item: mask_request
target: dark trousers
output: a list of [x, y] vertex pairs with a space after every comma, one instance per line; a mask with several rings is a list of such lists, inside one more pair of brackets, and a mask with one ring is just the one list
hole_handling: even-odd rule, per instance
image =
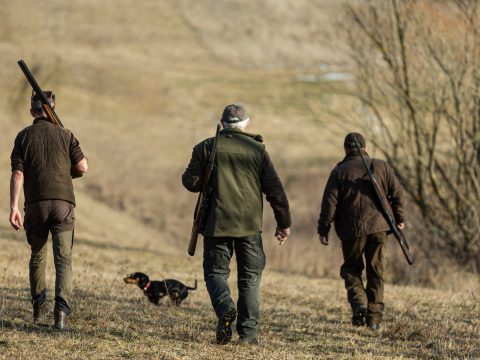
[[229, 309], [235, 309], [235, 305], [232, 299], [228, 281], [230, 270], [230, 261], [235, 251], [236, 256], [238, 277], [238, 297], [237, 306], [238, 316], [236, 326], [239, 336], [243, 338], [255, 338], [259, 316], [259, 290], [262, 272], [265, 266], [265, 255], [263, 249], [261, 234], [256, 234], [251, 236], [242, 238], [222, 237], [204, 237], [204, 277], [214, 310], [219, 318]]
[[45, 200], [32, 203], [26, 205], [25, 210], [25, 225], [27, 240], [31, 248], [31, 256], [29, 266], [30, 283], [32, 300], [32, 304], [42, 304], [46, 298], [46, 284], [45, 275], [47, 256], [47, 242], [49, 231], [52, 235], [54, 262], [56, 271], [55, 290], [55, 309], [65, 311], [68, 315], [71, 311], [72, 277], [71, 255], [73, 244], [73, 232], [75, 219], [74, 212], [74, 205], [68, 202], [60, 200]]
[[[379, 323], [382, 321], [384, 306], [383, 300], [384, 294], [384, 287], [383, 274], [385, 266], [385, 257], [384, 253], [387, 237], [387, 232], [381, 232], [363, 236], [350, 240], [342, 241], [342, 250], [344, 259], [344, 263], [341, 268], [340, 275], [344, 279], [349, 302], [353, 310], [360, 305], [367, 306], [368, 310], [367, 323]], [[362, 279], [362, 273], [365, 268], [366, 263], [366, 270], [367, 284], [365, 288]], [[365, 257], [365, 264], [363, 257]]]

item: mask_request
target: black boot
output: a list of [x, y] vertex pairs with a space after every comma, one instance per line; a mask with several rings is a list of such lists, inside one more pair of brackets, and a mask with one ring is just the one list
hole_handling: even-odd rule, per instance
[[353, 309], [352, 324], [352, 325], [357, 326], [365, 326], [366, 322], [367, 311], [367, 307], [364, 305], [358, 305]]
[[40, 304], [36, 302], [34, 302], [33, 305], [33, 322], [36, 324], [41, 322], [45, 319], [44, 318], [46, 311], [46, 303], [44, 302]]
[[216, 338], [217, 344], [226, 344], [231, 341], [232, 335], [232, 325], [236, 318], [237, 313], [235, 309], [228, 309], [218, 321], [216, 332]]
[[67, 320], [68, 316], [65, 312], [61, 310], [55, 309], [54, 312], [54, 327], [59, 330], [63, 330], [66, 328], [67, 324]]

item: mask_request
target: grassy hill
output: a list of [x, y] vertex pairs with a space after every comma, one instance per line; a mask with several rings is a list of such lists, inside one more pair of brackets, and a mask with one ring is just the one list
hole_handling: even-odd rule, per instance
[[[478, 357], [479, 312], [477, 292], [441, 290], [391, 286], [387, 288], [387, 328], [379, 335], [351, 328], [344, 290], [338, 275], [340, 249], [335, 242], [329, 250], [320, 247], [314, 233], [325, 177], [340, 157], [345, 128], [325, 110], [342, 110], [348, 100], [336, 93], [337, 85], [321, 80], [327, 71], [345, 70], [346, 61], [324, 44], [331, 39], [333, 21], [340, 10], [340, 2], [330, 0], [302, 1], [207, 1], [94, 0], [66, 1], [0, 0], [0, 92], [0, 155], [0, 219], [0, 311], [0, 358], [114, 358], [222, 358], [234, 355], [238, 358], [339, 358]], [[190, 258], [185, 254], [195, 196], [182, 189], [179, 179], [188, 161], [192, 146], [211, 134], [224, 106], [233, 102], [244, 102], [253, 120], [250, 131], [262, 134], [287, 191], [293, 212], [293, 236], [285, 246], [278, 247], [272, 237], [274, 226], [270, 208], [265, 206], [264, 240], [268, 263], [262, 286], [261, 346], [257, 348], [220, 347], [211, 344], [215, 319], [201, 277], [201, 257]], [[90, 170], [86, 177], [75, 181], [78, 204], [74, 262], [76, 301], [71, 331], [61, 334], [46, 326], [31, 325], [27, 269], [29, 250], [22, 233], [14, 233], [8, 225], [8, 203], [9, 157], [15, 134], [31, 122], [28, 110], [30, 91], [15, 61], [24, 58], [45, 89], [54, 89], [57, 95], [57, 112], [66, 126], [74, 131], [89, 159]], [[178, 310], [165, 303], [156, 308], [148, 304], [139, 290], [124, 285], [121, 279], [127, 272], [142, 270], [157, 279], [173, 277], [190, 284], [197, 276], [200, 286]], [[444, 289], [479, 289], [478, 277], [471, 281], [462, 277], [444, 284]], [[54, 283], [49, 267], [49, 290]], [[390, 266], [386, 277], [393, 278]]]
[[[244, 7], [241, 1], [226, 2], [218, 7], [209, 2], [108, 0], [100, 2], [48, 0], [40, 8], [34, 0], [0, 1], [0, 9], [5, 20], [0, 27], [0, 86], [4, 95], [0, 100], [0, 123], [4, 140], [0, 145], [0, 175], [8, 178], [10, 152], [15, 133], [31, 122], [28, 107], [30, 90], [16, 64], [21, 57], [25, 60], [45, 89], [55, 89], [57, 96], [57, 112], [66, 126], [74, 131], [90, 161], [89, 175], [76, 183], [76, 189], [132, 216], [163, 233], [166, 242], [184, 248], [189, 234], [195, 197], [183, 189], [179, 179], [189, 160], [193, 146], [206, 137], [212, 136], [224, 106], [235, 101], [244, 103], [252, 118], [251, 132], [261, 133], [285, 186], [294, 211], [294, 238], [298, 245], [285, 254], [267, 242], [267, 253], [278, 269], [316, 274], [330, 273], [329, 256], [325, 256], [326, 266], [319, 266], [318, 258], [323, 256], [319, 248], [312, 245], [323, 185], [329, 170], [339, 160], [344, 130], [333, 132], [318, 124], [329, 117], [321, 108], [341, 101], [331, 90], [332, 84], [322, 81], [310, 81], [309, 75], [318, 78], [325, 72], [323, 65], [334, 56], [325, 46], [313, 56], [310, 51], [321, 42], [311, 31], [299, 33], [303, 20], [311, 12], [318, 14], [314, 19], [324, 19], [325, 15], [338, 12], [339, 4], [331, 1], [317, 1], [317, 6], [310, 8], [306, 1], [296, 7], [301, 16], [290, 16], [284, 32], [277, 34], [278, 18], [287, 12], [289, 2], [279, 3], [273, 1], [264, 9]], [[251, 13], [245, 22], [251, 28], [249, 41], [255, 48], [255, 62], [238, 64], [236, 53], [250, 53], [233, 42], [227, 47], [224, 38], [241, 38], [242, 32], [218, 27], [207, 32], [209, 23], [226, 24], [233, 8], [239, 19]], [[274, 232], [273, 216], [267, 207], [265, 219], [265, 233], [270, 234]], [[269, 33], [276, 43], [267, 48], [263, 41], [255, 42], [257, 35]], [[6, 205], [9, 184], [5, 181], [0, 189], [0, 199]], [[270, 66], [272, 48], [287, 55], [278, 56], [276, 66]], [[295, 45], [309, 44], [307, 53], [291, 44], [295, 40]], [[281, 42], [287, 35], [290, 46], [282, 48]], [[305, 257], [302, 264], [295, 260], [299, 256]], [[272, 14], [264, 22], [262, 14]], [[206, 21], [199, 22], [196, 13]]]

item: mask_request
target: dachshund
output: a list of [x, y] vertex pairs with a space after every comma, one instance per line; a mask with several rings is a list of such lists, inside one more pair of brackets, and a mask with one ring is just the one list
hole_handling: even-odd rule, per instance
[[148, 298], [148, 300], [158, 306], [161, 298], [168, 295], [172, 304], [178, 306], [188, 295], [188, 290], [197, 290], [197, 282], [196, 278], [194, 287], [189, 287], [177, 280], [169, 279], [158, 281], [150, 281], [148, 276], [145, 274], [140, 272], [136, 272], [126, 276], [123, 281], [128, 284], [134, 284], [140, 287]]

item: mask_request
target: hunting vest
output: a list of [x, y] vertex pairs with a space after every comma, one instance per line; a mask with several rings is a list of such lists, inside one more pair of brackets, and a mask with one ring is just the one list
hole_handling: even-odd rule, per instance
[[265, 151], [261, 136], [249, 134], [236, 129], [225, 129], [220, 132], [218, 142], [212, 181], [213, 193], [205, 231], [205, 236], [220, 237], [245, 237], [260, 232], [262, 227], [262, 216], [263, 206], [260, 177], [263, 158]]

